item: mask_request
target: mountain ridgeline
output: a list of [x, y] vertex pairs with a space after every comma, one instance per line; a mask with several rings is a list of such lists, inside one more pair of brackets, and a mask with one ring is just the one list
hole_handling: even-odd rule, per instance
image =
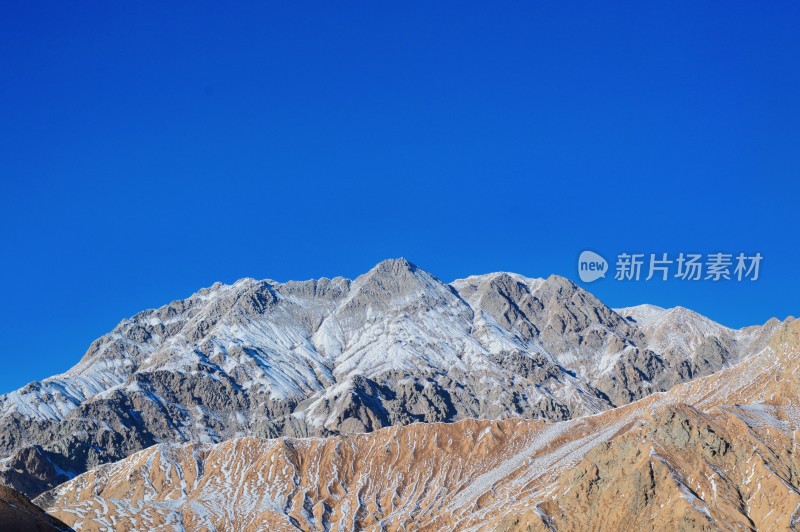
[[237, 438], [216, 444], [164, 442], [113, 464], [102, 465], [38, 497], [34, 502], [77, 530], [143, 529], [281, 531], [312, 530], [496, 530], [500, 531], [713, 530], [797, 530], [800, 525], [800, 456], [796, 451], [796, 436], [800, 426], [800, 321], [786, 321], [764, 348], [728, 368], [605, 412], [560, 422], [521, 419], [479, 420], [387, 427], [370, 433], [319, 438]]
[[730, 366], [765, 347], [780, 322], [732, 331], [685, 308], [663, 309], [647, 305], [613, 310], [564, 277], [533, 279], [506, 272], [474, 276], [448, 284], [403, 259], [384, 261], [353, 281], [342, 278], [283, 283], [243, 279], [231, 285], [218, 284], [160, 308], [138, 313], [92, 343], [83, 358], [68, 372], [34, 383], [0, 397], [0, 482], [33, 497], [100, 464], [117, 461], [155, 444], [193, 442], [209, 445], [240, 437], [270, 438], [343, 435], [414, 423], [521, 417], [547, 421], [562, 421], [609, 410]]

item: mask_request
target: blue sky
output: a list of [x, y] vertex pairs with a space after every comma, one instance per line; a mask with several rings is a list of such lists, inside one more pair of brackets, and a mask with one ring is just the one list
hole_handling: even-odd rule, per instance
[[94, 339], [128, 315], [181, 298], [216, 281], [230, 282], [245, 276], [280, 280], [359, 275], [384, 258], [404, 256], [446, 281], [470, 274], [506, 270], [537, 277], [557, 273], [577, 280], [576, 261], [581, 250], [592, 249], [611, 259], [619, 252], [762, 252], [761, 278], [755, 283], [617, 282], [607, 278], [585, 286], [611, 306], [651, 303], [692, 308], [736, 328], [799, 312], [797, 216], [800, 157], [800, 4], [793, 2], [616, 3], [442, 2], [422, 4], [278, 2], [226, 3], [20, 2], [4, 4], [0, 25], [0, 228], [2, 235], [0, 330], [0, 393], [70, 368]]

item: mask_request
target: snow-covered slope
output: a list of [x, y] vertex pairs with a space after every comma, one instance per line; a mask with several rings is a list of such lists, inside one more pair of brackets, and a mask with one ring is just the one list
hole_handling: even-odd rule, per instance
[[157, 442], [216, 442], [235, 437], [307, 436], [370, 431], [387, 425], [515, 416], [560, 420], [609, 409], [733, 363], [764, 335], [760, 327], [739, 334], [688, 311], [651, 311], [652, 319], [640, 326], [634, 310], [616, 312], [565, 278], [529, 279], [509, 272], [475, 276], [447, 284], [403, 259], [385, 261], [353, 281], [341, 278], [282, 283], [244, 279], [232, 285], [216, 284], [183, 300], [137, 314], [94, 342], [79, 363], [67, 373], [36, 382], [0, 397], [0, 481], [33, 495], [100, 463], [117, 460]]
[[794, 440], [800, 427], [800, 324], [788, 321], [771, 337], [769, 346], [725, 370], [600, 414], [556, 423], [521, 419], [467, 420], [451, 424], [422, 424], [386, 428], [369, 434], [303, 439], [236, 439], [217, 444], [160, 444], [114, 464], [98, 467], [36, 499], [48, 512], [81, 529], [127, 528], [146, 529], [170, 524], [177, 530], [555, 530], [640, 530], [795, 529], [800, 519], [800, 465]]
[[765, 346], [772, 334], [780, 324], [779, 320], [773, 318], [763, 326], [745, 328], [738, 330], [731, 329], [693, 311], [679, 306], [667, 309], [652, 305], [645, 305], [616, 309], [617, 313], [636, 326], [642, 332], [644, 339], [640, 345], [672, 361], [672, 365], [684, 372], [687, 379], [711, 373], [738, 361], [742, 347], [747, 347], [749, 352], [758, 352]]

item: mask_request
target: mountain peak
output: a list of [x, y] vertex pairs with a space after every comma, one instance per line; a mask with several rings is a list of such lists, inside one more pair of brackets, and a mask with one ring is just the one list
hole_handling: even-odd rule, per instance
[[569, 279], [560, 275], [554, 274], [550, 274], [544, 281], [546, 285], [551, 286], [555, 286], [568, 289], [573, 290], [579, 289], [578, 285]]
[[416, 265], [404, 258], [400, 257], [395, 259], [386, 259], [378, 263], [371, 271], [376, 272], [394, 273], [395, 274], [407, 271], [414, 273], [419, 269]]
[[389, 301], [392, 297], [405, 296], [426, 291], [440, 292], [449, 290], [444, 284], [431, 274], [423, 270], [404, 258], [390, 259], [382, 261], [366, 273], [360, 276], [354, 281], [350, 299], [359, 303], [371, 305]]

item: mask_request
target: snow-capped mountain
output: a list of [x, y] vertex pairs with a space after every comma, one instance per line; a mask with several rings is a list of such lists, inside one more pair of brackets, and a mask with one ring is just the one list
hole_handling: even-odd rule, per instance
[[33, 496], [98, 464], [117, 460], [159, 442], [217, 442], [236, 437], [314, 436], [366, 432], [390, 425], [516, 416], [552, 420], [564, 420], [609, 409], [730, 365], [765, 341], [778, 322], [735, 332], [687, 310], [636, 307], [614, 311], [565, 278], [529, 279], [509, 272], [475, 276], [447, 284], [403, 259], [384, 261], [353, 281], [341, 278], [285, 283], [244, 279], [232, 285], [216, 284], [181, 301], [139, 313], [94, 342], [79, 363], [64, 374], [33, 383], [0, 398], [0, 481]]
[[177, 530], [590, 530], [795, 530], [800, 522], [800, 458], [796, 452], [796, 435], [800, 427], [800, 321], [788, 321], [777, 329], [763, 349], [726, 369], [599, 414], [558, 422], [519, 419], [479, 420], [390, 427], [367, 434], [303, 439], [238, 438], [217, 444], [159, 444], [114, 464], [102, 465], [41, 496], [36, 502], [63, 521], [80, 529], [152, 529], [168, 525]]

